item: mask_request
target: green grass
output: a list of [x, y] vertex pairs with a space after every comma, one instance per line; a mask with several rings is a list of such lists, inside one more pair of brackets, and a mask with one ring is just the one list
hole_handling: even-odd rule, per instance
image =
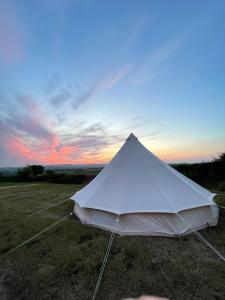
[[[22, 186], [10, 189], [0, 189], [0, 299], [25, 299], [29, 300], [40, 299], [90, 299], [94, 289], [110, 234], [106, 232], [83, 225], [72, 215], [65, 221], [26, 245], [9, 254], [6, 252], [45, 228], [73, 210], [73, 202], [69, 200], [58, 206], [31, 217], [28, 215], [68, 198], [82, 187], [77, 185], [71, 185], [41, 183], [33, 186]], [[143, 237], [124, 237], [116, 236], [98, 295], [98, 299], [118, 300], [130, 296], [137, 296], [145, 293], [166, 296], [172, 299], [225, 299], [225, 263], [218, 259], [212, 251], [206, 247], [192, 235], [181, 238]], [[221, 209], [219, 226], [201, 231], [202, 235], [218, 249], [225, 256], [225, 211]], [[225, 196], [218, 196], [217, 200], [221, 205], [225, 205]]]
[[[17, 186], [24, 185], [33, 184], [38, 182], [25, 182], [27, 181], [22, 182], [8, 181], [0, 181], [0, 188], [3, 187]], [[2, 191], [1, 188], [0, 191]]]

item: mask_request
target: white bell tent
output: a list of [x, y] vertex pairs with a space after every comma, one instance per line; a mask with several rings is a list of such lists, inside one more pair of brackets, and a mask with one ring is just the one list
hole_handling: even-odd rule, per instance
[[115, 220], [119, 217], [119, 221], [115, 232], [122, 235], [170, 236], [184, 235], [197, 230], [210, 226], [215, 226], [218, 221], [218, 208], [212, 199], [215, 195], [183, 175], [167, 164], [162, 161], [141, 144], [132, 133], [127, 139], [125, 143], [112, 160], [88, 185], [74, 195], [71, 199], [75, 201], [74, 213], [78, 216], [82, 223], [98, 227], [106, 230], [113, 231], [115, 226]]

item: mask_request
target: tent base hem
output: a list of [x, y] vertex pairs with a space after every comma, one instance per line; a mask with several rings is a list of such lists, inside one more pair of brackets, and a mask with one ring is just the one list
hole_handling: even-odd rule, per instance
[[[120, 215], [120, 218], [116, 233], [122, 236], [156, 236], [177, 237], [186, 235], [211, 226], [216, 226], [218, 222], [218, 209], [215, 205], [203, 207], [183, 211], [179, 214], [153, 213]], [[81, 221], [84, 224], [112, 232], [115, 223], [118, 215], [112, 213], [96, 210], [85, 208], [81, 208], [77, 203], [74, 208], [74, 213]]]

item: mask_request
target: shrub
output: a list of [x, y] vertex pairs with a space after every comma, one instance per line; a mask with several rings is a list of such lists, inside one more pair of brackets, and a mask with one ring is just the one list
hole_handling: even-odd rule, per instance
[[36, 175], [40, 175], [43, 174], [45, 169], [44, 168], [42, 165], [31, 165], [30, 167], [32, 170], [32, 174], [36, 176]]
[[63, 174], [54, 174], [49, 177], [49, 182], [56, 183], [64, 183], [69, 184], [67, 183], [76, 184], [82, 184], [86, 176], [82, 174], [67, 174], [61, 173]]
[[30, 178], [33, 173], [32, 170], [31, 166], [27, 165], [26, 167], [18, 169], [18, 175], [21, 179], [25, 180]]

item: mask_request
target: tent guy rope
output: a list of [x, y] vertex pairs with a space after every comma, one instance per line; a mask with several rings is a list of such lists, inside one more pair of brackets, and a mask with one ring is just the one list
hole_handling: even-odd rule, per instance
[[[197, 230], [193, 228], [194, 230], [194, 232], [193, 233], [207, 246], [222, 260], [225, 262], [225, 257], [214, 247], [200, 234]], [[190, 225], [190, 223], [182, 217], [181, 217], [178, 212], [177, 215], [183, 222], [186, 222], [186, 225], [187, 223], [189, 227]]]
[[7, 253], [11, 253], [18, 249], [19, 248], [25, 245], [36, 238], [42, 234], [46, 232], [55, 226], [62, 222], [69, 217], [70, 214], [68, 214], [63, 217], [59, 219], [55, 222], [41, 231], [34, 235], [17, 246], [13, 248], [6, 252]]
[[197, 231], [193, 233], [204, 243], [219, 257], [221, 257], [219, 258], [225, 262], [225, 257], [214, 247], [198, 232]]
[[92, 300], [95, 300], [101, 281], [103, 275], [107, 262], [110, 252], [114, 238], [119, 221], [119, 215], [118, 215], [116, 220], [114, 224], [113, 230], [110, 237], [106, 252], [105, 253], [105, 254], [102, 265], [97, 282], [95, 288], [92, 298]]
[[40, 213], [49, 209], [57, 206], [71, 199], [66, 199], [60, 202], [58, 202], [46, 208], [44, 208], [29, 215], [28, 217], [30, 217]]

